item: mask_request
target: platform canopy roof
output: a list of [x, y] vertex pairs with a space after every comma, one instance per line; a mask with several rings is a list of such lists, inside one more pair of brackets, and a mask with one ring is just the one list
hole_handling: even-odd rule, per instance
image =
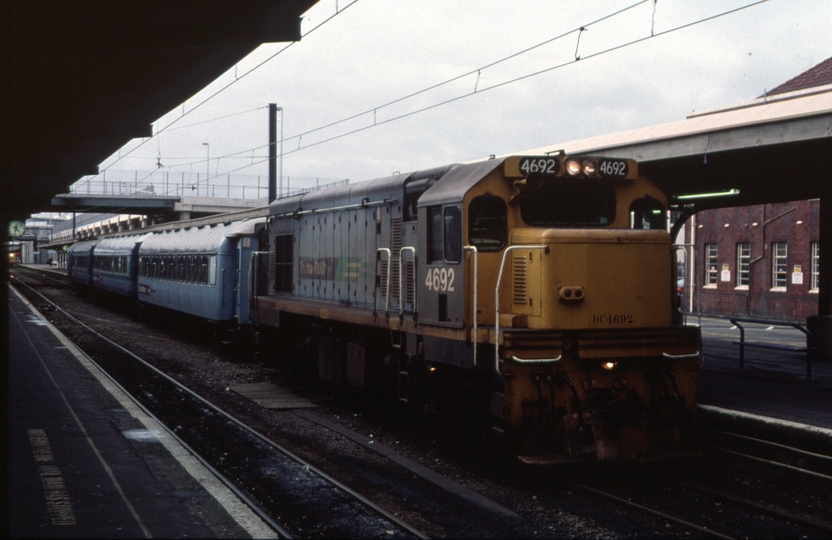
[[[750, 102], [724, 108], [693, 113], [683, 120], [660, 125], [556, 144], [529, 150], [530, 155], [562, 150], [568, 155], [583, 154], [632, 158], [639, 162], [639, 170], [659, 184], [671, 197], [673, 203], [683, 204], [694, 203], [697, 210], [819, 198], [832, 192], [832, 84], [815, 85], [810, 87], [763, 96]], [[829, 65], [832, 76], [832, 58], [819, 66]], [[686, 196], [706, 194], [713, 196], [692, 198]], [[787, 89], [798, 87], [784, 84]]]
[[132, 138], [151, 136], [151, 123], [192, 96], [262, 43], [300, 40], [300, 16], [318, 0], [252, 0], [244, 2], [217, 0], [85, 0], [77, 3], [46, 0], [8, 0], [0, 8], [0, 39], [2, 43], [3, 127], [0, 209], [12, 217], [25, 218], [28, 214], [48, 208], [52, 194], [66, 192], [69, 186], [82, 176], [97, 173], [97, 165]]

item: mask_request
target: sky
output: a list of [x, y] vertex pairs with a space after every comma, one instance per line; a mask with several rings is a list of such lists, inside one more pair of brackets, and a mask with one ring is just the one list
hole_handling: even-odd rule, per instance
[[681, 120], [692, 111], [727, 106], [753, 99], [832, 56], [832, 2], [828, 0], [572, 0], [354, 0], [322, 0], [303, 17], [301, 42], [264, 44], [192, 98], [154, 123], [154, 137], [131, 141], [98, 167], [112, 176], [120, 170], [210, 175], [267, 175], [268, 103], [276, 103], [282, 109], [284, 186], [301, 187], [344, 179], [354, 182], [453, 163], [470, 161], [584, 138]]

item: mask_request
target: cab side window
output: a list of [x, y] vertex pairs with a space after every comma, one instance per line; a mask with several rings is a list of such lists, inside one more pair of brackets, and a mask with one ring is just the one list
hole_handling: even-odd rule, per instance
[[646, 196], [642, 198], [636, 199], [631, 203], [629, 211], [630, 221], [630, 228], [635, 229], [666, 229], [666, 219], [664, 206], [660, 201], [649, 196]]
[[428, 263], [442, 262], [443, 258], [444, 232], [442, 224], [442, 211], [441, 207], [432, 207], [428, 209]]
[[468, 209], [468, 236], [470, 244], [476, 247], [478, 251], [487, 252], [499, 251], [504, 247], [507, 240], [507, 207], [504, 200], [489, 193], [471, 199]]
[[432, 207], [427, 209], [428, 221], [428, 264], [445, 262], [456, 263], [461, 262], [462, 246], [462, 221], [460, 208], [456, 205], [451, 205], [444, 207]]

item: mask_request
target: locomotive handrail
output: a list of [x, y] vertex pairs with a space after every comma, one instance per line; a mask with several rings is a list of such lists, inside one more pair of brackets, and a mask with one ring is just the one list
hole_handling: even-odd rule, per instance
[[562, 355], [557, 356], [559, 357], [553, 358], [529, 359], [522, 359], [512, 355], [512, 361], [523, 364], [544, 363], [554, 363], [558, 362], [562, 359]]
[[[411, 246], [403, 246], [399, 252], [399, 294], [400, 312], [399, 316], [403, 319], [404, 314], [405, 298], [406, 300], [405, 288], [402, 283], [402, 278], [405, 273], [403, 261], [404, 263], [403, 255], [405, 251], [413, 252], [414, 270], [414, 277], [417, 265], [417, 255], [416, 248]], [[413, 309], [414, 319], [417, 315], [417, 295], [414, 293], [413, 302]]]
[[[248, 275], [248, 281], [249, 285], [248, 289], [249, 305], [249, 319], [251, 316], [251, 312], [256, 302], [256, 296], [255, 292], [260, 292], [260, 288], [261, 284], [258, 278], [257, 281], [257, 291], [255, 291], [255, 276], [259, 275], [259, 257], [263, 255], [268, 255], [269, 251], [258, 251], [252, 250], [250, 257], [250, 261]], [[258, 268], [258, 272], [256, 275], [254, 270], [255, 264], [255, 260]]]
[[497, 279], [495, 290], [495, 354], [494, 352], [495, 368], [497, 374], [502, 375], [499, 365], [499, 338], [500, 334], [499, 317], [499, 298], [500, 286], [504, 268], [508, 253], [513, 250], [518, 249], [543, 249], [547, 254], [549, 249], [546, 245], [518, 245], [507, 247], [503, 253], [501, 264]]
[[374, 269], [374, 279], [373, 302], [373, 314], [375, 318], [377, 316], [376, 293], [378, 286], [376, 283], [378, 276], [378, 263], [381, 259], [381, 253], [387, 253], [388, 266], [387, 279], [385, 286], [385, 317], [389, 317], [389, 292], [390, 288], [389, 285], [391, 269], [390, 264], [392, 261], [392, 254], [390, 248], [378, 248], [376, 252], [376, 263]]
[[463, 246], [463, 251], [471, 251], [473, 255], [473, 276], [472, 299], [473, 306], [472, 321], [472, 325], [473, 337], [472, 341], [473, 345], [473, 366], [477, 367], [477, 350], [478, 346], [477, 325], [477, 303], [478, 281], [478, 251], [476, 247], [471, 245]]
[[693, 353], [674, 355], [664, 352], [662, 353], [662, 357], [666, 359], [673, 360], [681, 360], [694, 358], [698, 358], [698, 364], [700, 368], [704, 367], [704, 358], [700, 351], [696, 351], [698, 352]]
[[369, 202], [364, 202], [334, 207], [320, 208], [315, 208], [304, 210], [300, 207], [294, 211], [271, 215], [273, 217], [283, 217], [292, 216], [297, 219], [302, 215], [321, 213], [353, 209], [366, 208], [378, 206], [393, 205], [397, 203], [398, 201], [394, 199], [385, 199], [381, 200]]

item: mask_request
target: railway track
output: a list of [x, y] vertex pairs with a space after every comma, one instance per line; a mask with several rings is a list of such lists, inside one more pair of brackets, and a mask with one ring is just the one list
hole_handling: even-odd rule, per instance
[[428, 536], [294, 454], [239, 421], [139, 357], [74, 317], [29, 286], [30, 293], [38, 295], [45, 304], [95, 335], [103, 342], [90, 359], [143, 408], [169, 430], [170, 434], [191, 451], [283, 538], [305, 536], [423, 538]]
[[[203, 433], [217, 431], [234, 420], [202, 403], [193, 405], [200, 413], [183, 413], [180, 404], [190, 400], [190, 390], [163, 390], [169, 379], [183, 378], [182, 367], [156, 359], [152, 362], [172, 375], [149, 370], [140, 381], [122, 384], [142, 402], [156, 416], [223, 475], [290, 536], [365, 536], [379, 533], [385, 537], [419, 537], [419, 529], [432, 536], [462, 537], [577, 536], [622, 536], [713, 537], [830, 537], [824, 517], [828, 513], [796, 512], [766, 496], [745, 496], [742, 486], [726, 489], [713, 479], [732, 470], [684, 475], [662, 472], [660, 482], [651, 477], [620, 483], [608, 483], [595, 474], [572, 485], [559, 479], [548, 483], [542, 492], [522, 486], [502, 474], [506, 490], [516, 489], [519, 502], [508, 507], [521, 515], [511, 517], [454, 493], [453, 481], [445, 479], [453, 487], [426, 489], [424, 478], [431, 475], [423, 460], [401, 471], [402, 456], [383, 456], [381, 441], [331, 425], [324, 428], [343, 438], [337, 453], [327, 453], [327, 459], [339, 463], [331, 467], [317, 460], [317, 468], [366, 496], [386, 492], [387, 513], [415, 525], [413, 529], [388, 527], [384, 514], [371, 530], [352, 522], [357, 511], [346, 505], [347, 523], [312, 522], [308, 515], [341, 513], [338, 500], [326, 502], [324, 511], [314, 512], [315, 501], [291, 501], [300, 493], [337, 491], [338, 487], [325, 487], [316, 480], [296, 485], [282, 484], [297, 471], [291, 464], [270, 465], [263, 451], [274, 441], [285, 442], [283, 435], [266, 421], [257, 423], [234, 407], [228, 409], [258, 430], [243, 442], [228, 444], [232, 437], [213, 443]], [[119, 340], [141, 326], [137, 322], [119, 323], [118, 328], [108, 329], [108, 313], [84, 312], [75, 295], [68, 305], [100, 333], [111, 333]], [[124, 370], [118, 380], [135, 381], [141, 377], [123, 366], [133, 362], [98, 348], [91, 353], [100, 364], [113, 364], [112, 371]], [[296, 413], [280, 413], [280, 419], [295, 418], [293, 425], [303, 432], [304, 446], [314, 446], [318, 440], [305, 433], [311, 423], [331, 424], [316, 418], [317, 413], [300, 411]], [[356, 447], [379, 452], [381, 462], [366, 470], [357, 466]], [[567, 528], [557, 520], [570, 513], [595, 526]], [[158, 341], [157, 348], [169, 348], [176, 336], [147, 335], [145, 342]], [[725, 465], [724, 452], [712, 450], [723, 458], [698, 464], [702, 471]], [[64, 317], [40, 299], [32, 302], [48, 312], [50, 320]], [[66, 287], [60, 278], [52, 278], [42, 292]], [[604, 491], [629, 502], [615, 502], [598, 502]], [[280, 375], [257, 365], [266, 379]], [[734, 483], [752, 482], [743, 473], [734, 477]], [[314, 472], [315, 466], [300, 465], [300, 472]], [[205, 363], [197, 361], [192, 364], [207, 372]], [[339, 467], [347, 472], [348, 481], [336, 471]], [[209, 370], [218, 367], [215, 360], [208, 360]], [[767, 510], [749, 508], [761, 502]], [[742, 456], [734, 456], [743, 463], [753, 463]], [[276, 495], [285, 495], [290, 502], [283, 503]], [[832, 497], [819, 498], [827, 507]], [[537, 520], [546, 512], [556, 517]], [[493, 480], [495, 471], [483, 472]], [[391, 478], [403, 478], [397, 486]], [[297, 511], [286, 510], [291, 502]], [[333, 420], [332, 412], [321, 416]], [[394, 497], [400, 503], [388, 504]]]
[[655, 517], [705, 537], [725, 540], [739, 538], [825, 538], [832, 534], [832, 522], [809, 518], [792, 512], [784, 511], [770, 505], [735, 496], [722, 490], [678, 480], [667, 482], [653, 482], [636, 486], [593, 486], [578, 482], [569, 482], [572, 487], [592, 495]]

